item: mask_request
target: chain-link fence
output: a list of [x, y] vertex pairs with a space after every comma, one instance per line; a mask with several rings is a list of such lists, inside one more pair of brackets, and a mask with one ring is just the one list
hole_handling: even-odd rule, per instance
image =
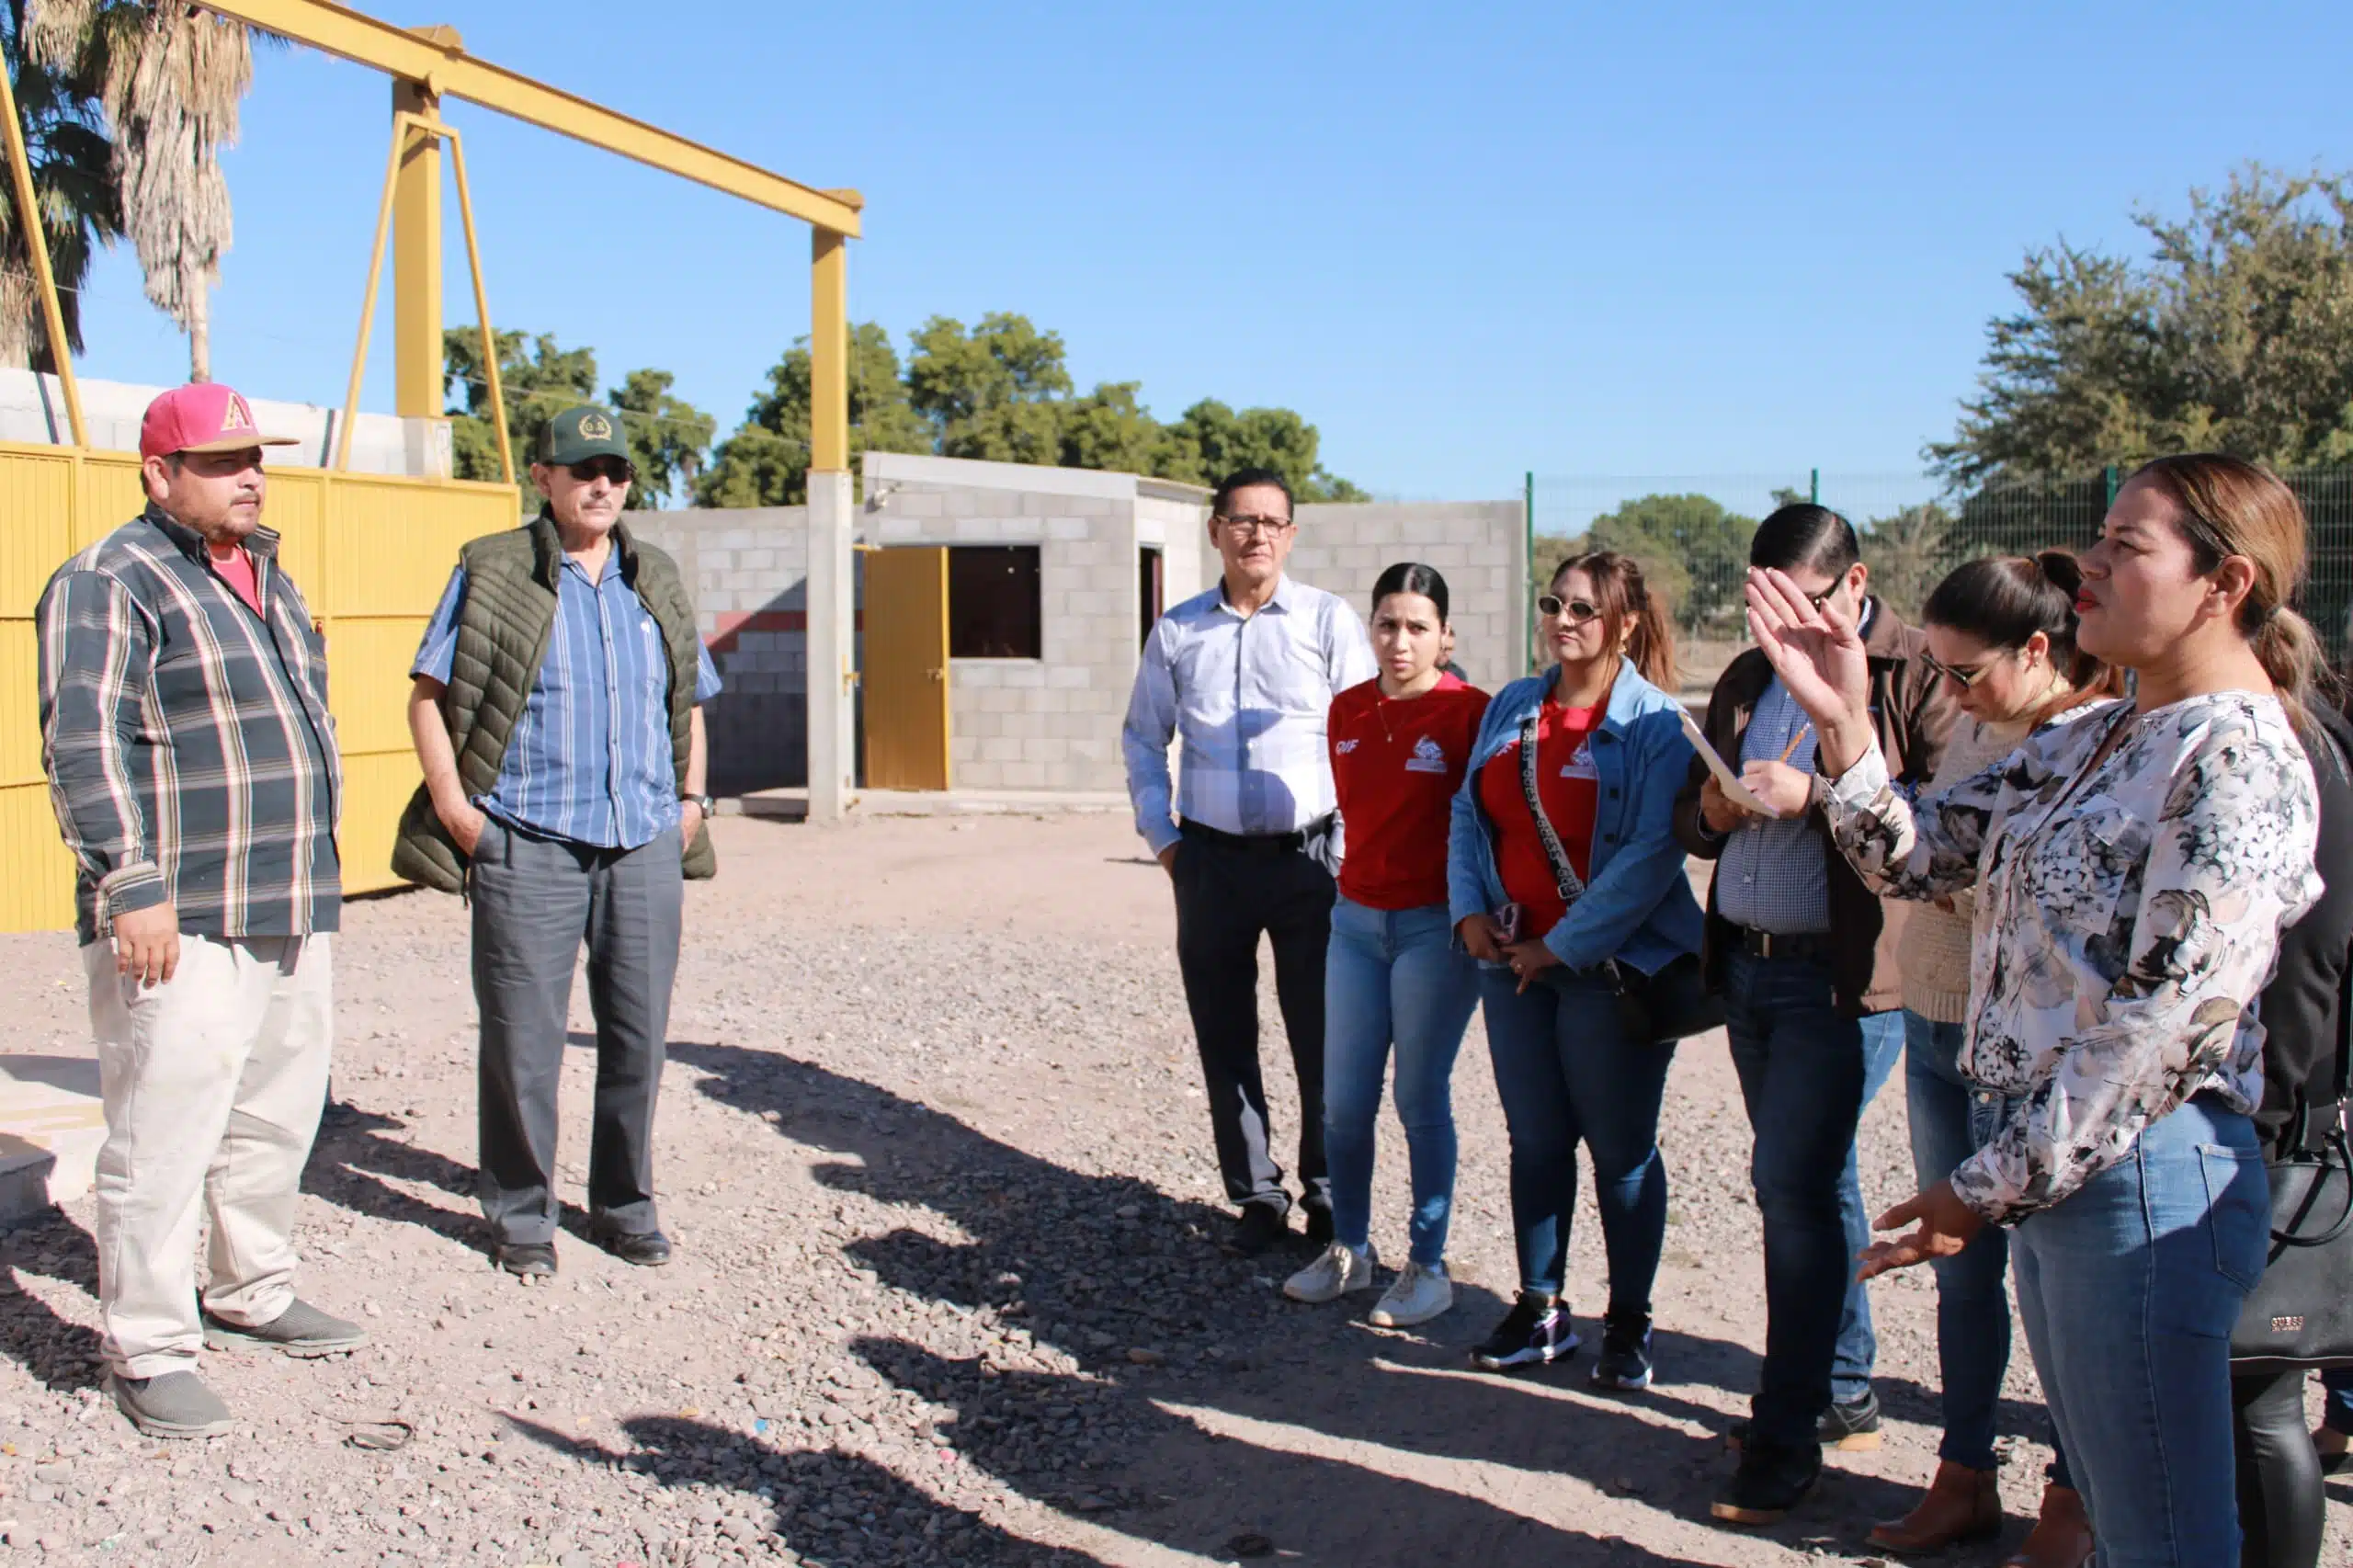
[[[1847, 515], [1859, 530], [1876, 591], [1908, 619], [1950, 568], [1977, 556], [2089, 546], [2124, 472], [2112, 469], [2046, 483], [1995, 484], [1957, 494], [1930, 474], [1799, 470], [1784, 474], [1601, 477], [1530, 475], [1527, 483], [1534, 543], [1529, 559], [1540, 581], [1574, 549], [1611, 548], [1635, 556], [1674, 608], [1688, 681], [1707, 685], [1745, 641], [1741, 586], [1756, 522], [1785, 502], [1813, 500]], [[2337, 659], [2347, 658], [2353, 622], [2353, 468], [2294, 470], [2284, 476], [2303, 502], [2311, 527], [2309, 574], [2301, 605]]]

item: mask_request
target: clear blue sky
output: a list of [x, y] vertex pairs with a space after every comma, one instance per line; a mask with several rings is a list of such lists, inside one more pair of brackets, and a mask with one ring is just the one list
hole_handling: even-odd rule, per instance
[[[2353, 10], [2342, 5], [1609, 6], [958, 6], [444, 0], [438, 6], [358, 2], [403, 24], [454, 23], [472, 51], [817, 186], [856, 186], [870, 204], [851, 263], [852, 313], [904, 333], [929, 314], [1017, 310], [1063, 334], [1078, 381], [1134, 379], [1164, 418], [1201, 396], [1297, 407], [1321, 427], [1328, 466], [1386, 495], [1515, 494], [1521, 472], [1625, 475], [1915, 470], [1922, 440], [1947, 435], [2023, 250], [2058, 238], [2130, 248], [2135, 204], [2172, 210], [2243, 160], [2353, 167], [2344, 106]], [[799, 223], [460, 105], [496, 322], [595, 347], [608, 385], [641, 364], [674, 369], [681, 392], [732, 428], [778, 353], [807, 326], [807, 233]], [[374, 73], [303, 51], [265, 53], [230, 168], [239, 233], [216, 304], [216, 374], [260, 396], [341, 402], [387, 141], [388, 86]], [[165, 382], [185, 371], [185, 348], [142, 298], [127, 252], [100, 263], [90, 302], [85, 374]], [[472, 319], [452, 208], [448, 295], [452, 323]], [[386, 303], [365, 402], [391, 406]]]

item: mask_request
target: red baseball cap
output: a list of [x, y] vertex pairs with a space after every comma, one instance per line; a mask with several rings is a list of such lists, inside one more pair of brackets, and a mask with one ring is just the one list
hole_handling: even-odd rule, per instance
[[176, 453], [211, 453], [241, 450], [256, 447], [295, 445], [298, 437], [261, 435], [248, 403], [239, 393], [221, 383], [191, 383], [161, 393], [149, 404], [142, 418], [140, 444], [141, 458], [169, 456]]

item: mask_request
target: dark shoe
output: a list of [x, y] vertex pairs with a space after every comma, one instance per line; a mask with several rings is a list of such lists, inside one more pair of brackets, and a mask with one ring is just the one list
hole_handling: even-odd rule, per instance
[[1255, 1256], [1289, 1236], [1287, 1211], [1271, 1204], [1254, 1202], [1244, 1206], [1225, 1244], [1228, 1251], [1245, 1256]]
[[368, 1344], [368, 1335], [357, 1325], [333, 1317], [296, 1298], [277, 1318], [265, 1324], [250, 1326], [232, 1324], [207, 1312], [202, 1313], [204, 1341], [208, 1348], [219, 1351], [239, 1348], [274, 1349], [295, 1358], [314, 1358], [350, 1352]]
[[526, 1279], [553, 1277], [557, 1272], [556, 1250], [552, 1243], [501, 1244], [495, 1248], [495, 1261], [498, 1267], [514, 1275]]
[[1823, 1469], [1821, 1447], [1811, 1445], [1784, 1446], [1752, 1441], [1744, 1448], [1737, 1471], [1726, 1490], [1710, 1506], [1712, 1517], [1727, 1523], [1753, 1527], [1779, 1522], [1813, 1489]]
[[[1832, 1403], [1817, 1423], [1817, 1437], [1824, 1447], [1842, 1451], [1876, 1451], [1881, 1447], [1881, 1409], [1874, 1392], [1869, 1392], [1858, 1401]], [[1736, 1453], [1742, 1450], [1752, 1426], [1749, 1420], [1733, 1422], [1726, 1436], [1727, 1447]]]
[[1472, 1358], [1476, 1364], [1492, 1371], [1547, 1363], [1572, 1355], [1580, 1344], [1567, 1304], [1559, 1298], [1539, 1292], [1523, 1290], [1507, 1314], [1489, 1337], [1472, 1349]]
[[2006, 1568], [2084, 1568], [2093, 1558], [2095, 1541], [2082, 1497], [2075, 1489], [2046, 1483], [2036, 1523], [2015, 1553], [2006, 1560]]
[[108, 1384], [118, 1407], [141, 1434], [156, 1438], [188, 1439], [214, 1437], [230, 1430], [233, 1423], [226, 1405], [191, 1371], [178, 1371], [146, 1379], [131, 1379], [110, 1374]]
[[1328, 1207], [1308, 1206], [1306, 1212], [1305, 1234], [1309, 1243], [1318, 1248], [1328, 1247], [1336, 1239], [1333, 1214]]
[[1605, 1317], [1602, 1347], [1588, 1378], [1595, 1387], [1631, 1392], [1649, 1388], [1654, 1379], [1654, 1368], [1651, 1357], [1652, 1324], [1648, 1314], [1611, 1315]]
[[672, 1245], [666, 1235], [657, 1230], [641, 1233], [591, 1230], [591, 1239], [609, 1255], [626, 1263], [639, 1267], [660, 1267], [671, 1262]]
[[1938, 1551], [1955, 1544], [1998, 1536], [2005, 1522], [1995, 1471], [1981, 1471], [1943, 1460], [1920, 1503], [1901, 1519], [1881, 1522], [1869, 1533], [1869, 1545], [1892, 1552], [1918, 1554]]

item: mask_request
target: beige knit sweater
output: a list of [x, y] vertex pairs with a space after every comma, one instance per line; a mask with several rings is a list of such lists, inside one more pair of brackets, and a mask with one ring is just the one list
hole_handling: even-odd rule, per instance
[[[1953, 910], [1925, 903], [1911, 907], [1899, 939], [1897, 954], [1904, 1007], [1936, 1022], [1967, 1022], [1972, 915], [1970, 894], [1955, 897]], [[1963, 717], [1956, 721], [1927, 792], [1931, 793], [1965, 779], [2009, 755], [2026, 736], [2029, 726], [2025, 722], [1994, 726]]]

